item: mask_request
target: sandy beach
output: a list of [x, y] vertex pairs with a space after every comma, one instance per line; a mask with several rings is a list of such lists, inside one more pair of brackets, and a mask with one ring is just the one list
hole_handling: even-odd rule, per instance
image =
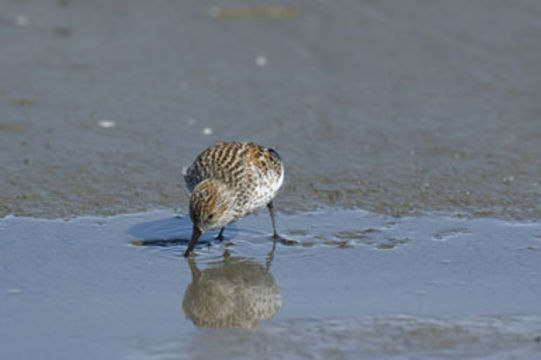
[[2, 1], [1, 9], [0, 98], [0, 160], [4, 171], [0, 172], [0, 216], [11, 214], [52, 218], [92, 214], [106, 215], [160, 208], [186, 208], [188, 198], [179, 172], [205, 147], [223, 140], [248, 140], [277, 148], [287, 164], [286, 186], [276, 204], [285, 211], [310, 210], [324, 206], [358, 208], [398, 215], [440, 210], [483, 216], [541, 219], [539, 95], [540, 6], [529, 1], [485, 3], [481, 1], [430, 2], [416, 1], [367, 2], [341, 1], [333, 5], [303, 0], [286, 5], [266, 4], [256, 7], [231, 1], [164, 1], [159, 4], [136, 1]]

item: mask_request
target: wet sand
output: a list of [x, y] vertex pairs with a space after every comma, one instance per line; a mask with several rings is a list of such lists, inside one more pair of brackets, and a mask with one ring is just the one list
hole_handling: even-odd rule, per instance
[[202, 148], [221, 140], [249, 140], [276, 147], [286, 162], [286, 185], [276, 204], [286, 211], [308, 210], [324, 206], [361, 208], [385, 214], [415, 214], [437, 210], [459, 212], [467, 215], [530, 219], [541, 219], [540, 155], [541, 137], [539, 94], [541, 90], [540, 4], [529, 1], [441, 1], [428, 3], [420, 1], [342, 1], [333, 4], [301, 0], [286, 6], [253, 7], [233, 1], [163, 1], [158, 4], [128, 1], [3, 1], [0, 16], [0, 108], [2, 115], [0, 122], [0, 216], [11, 214], [52, 218], [92, 214], [124, 213], [159, 208], [187, 208], [187, 197], [179, 172]]
[[[293, 245], [273, 244], [268, 214], [264, 213], [243, 220], [227, 229], [224, 243], [213, 240], [214, 233], [205, 234], [194, 261], [182, 257], [191, 228], [189, 219], [165, 211], [101, 218], [84, 217], [67, 221], [11, 217], [0, 220], [2, 279], [0, 291], [0, 336], [3, 354], [11, 359], [45, 358], [214, 359], [219, 353], [222, 358], [418, 358], [507, 358], [536, 359], [541, 353], [541, 313], [539, 309], [541, 261], [541, 225], [486, 219], [469, 220], [442, 216], [391, 218], [361, 211], [334, 210], [292, 215], [279, 214], [281, 229]], [[146, 241], [147, 246], [131, 246], [131, 242]]]

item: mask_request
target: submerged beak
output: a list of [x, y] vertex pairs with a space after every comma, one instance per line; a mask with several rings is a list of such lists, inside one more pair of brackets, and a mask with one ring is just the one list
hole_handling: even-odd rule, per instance
[[193, 230], [192, 237], [189, 243], [188, 248], [185, 252], [184, 255], [184, 257], [188, 257], [193, 250], [202, 232], [198, 227], [194, 226]]

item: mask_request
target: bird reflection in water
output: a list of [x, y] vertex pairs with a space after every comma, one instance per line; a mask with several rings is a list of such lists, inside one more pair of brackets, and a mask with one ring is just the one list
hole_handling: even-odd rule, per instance
[[229, 257], [226, 252], [223, 260], [217, 263], [216, 267], [200, 270], [192, 256], [188, 261], [192, 274], [192, 282], [187, 288], [185, 292], [182, 306], [185, 314], [196, 326], [215, 328], [254, 328], [258, 326], [259, 321], [273, 318], [282, 305], [281, 291], [269, 270], [272, 260], [276, 243], [275, 242], [271, 252], [267, 257], [266, 266], [242, 257]]

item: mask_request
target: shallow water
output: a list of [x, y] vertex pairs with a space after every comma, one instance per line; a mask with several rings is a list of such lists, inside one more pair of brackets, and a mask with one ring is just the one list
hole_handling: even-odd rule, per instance
[[424, 217], [393, 218], [362, 211], [330, 209], [313, 212], [278, 215], [279, 227], [289, 243], [273, 243], [269, 215], [263, 212], [227, 227], [223, 243], [213, 240], [214, 234], [205, 234], [193, 261], [181, 257], [191, 230], [190, 221], [165, 210], [106, 218], [83, 217], [65, 221], [10, 217], [0, 220], [0, 303], [2, 353], [9, 358], [126, 358], [131, 359], [222, 358], [455, 358], [536, 359], [541, 353], [541, 310], [541, 224], [490, 219], [469, 219], [437, 214]]

